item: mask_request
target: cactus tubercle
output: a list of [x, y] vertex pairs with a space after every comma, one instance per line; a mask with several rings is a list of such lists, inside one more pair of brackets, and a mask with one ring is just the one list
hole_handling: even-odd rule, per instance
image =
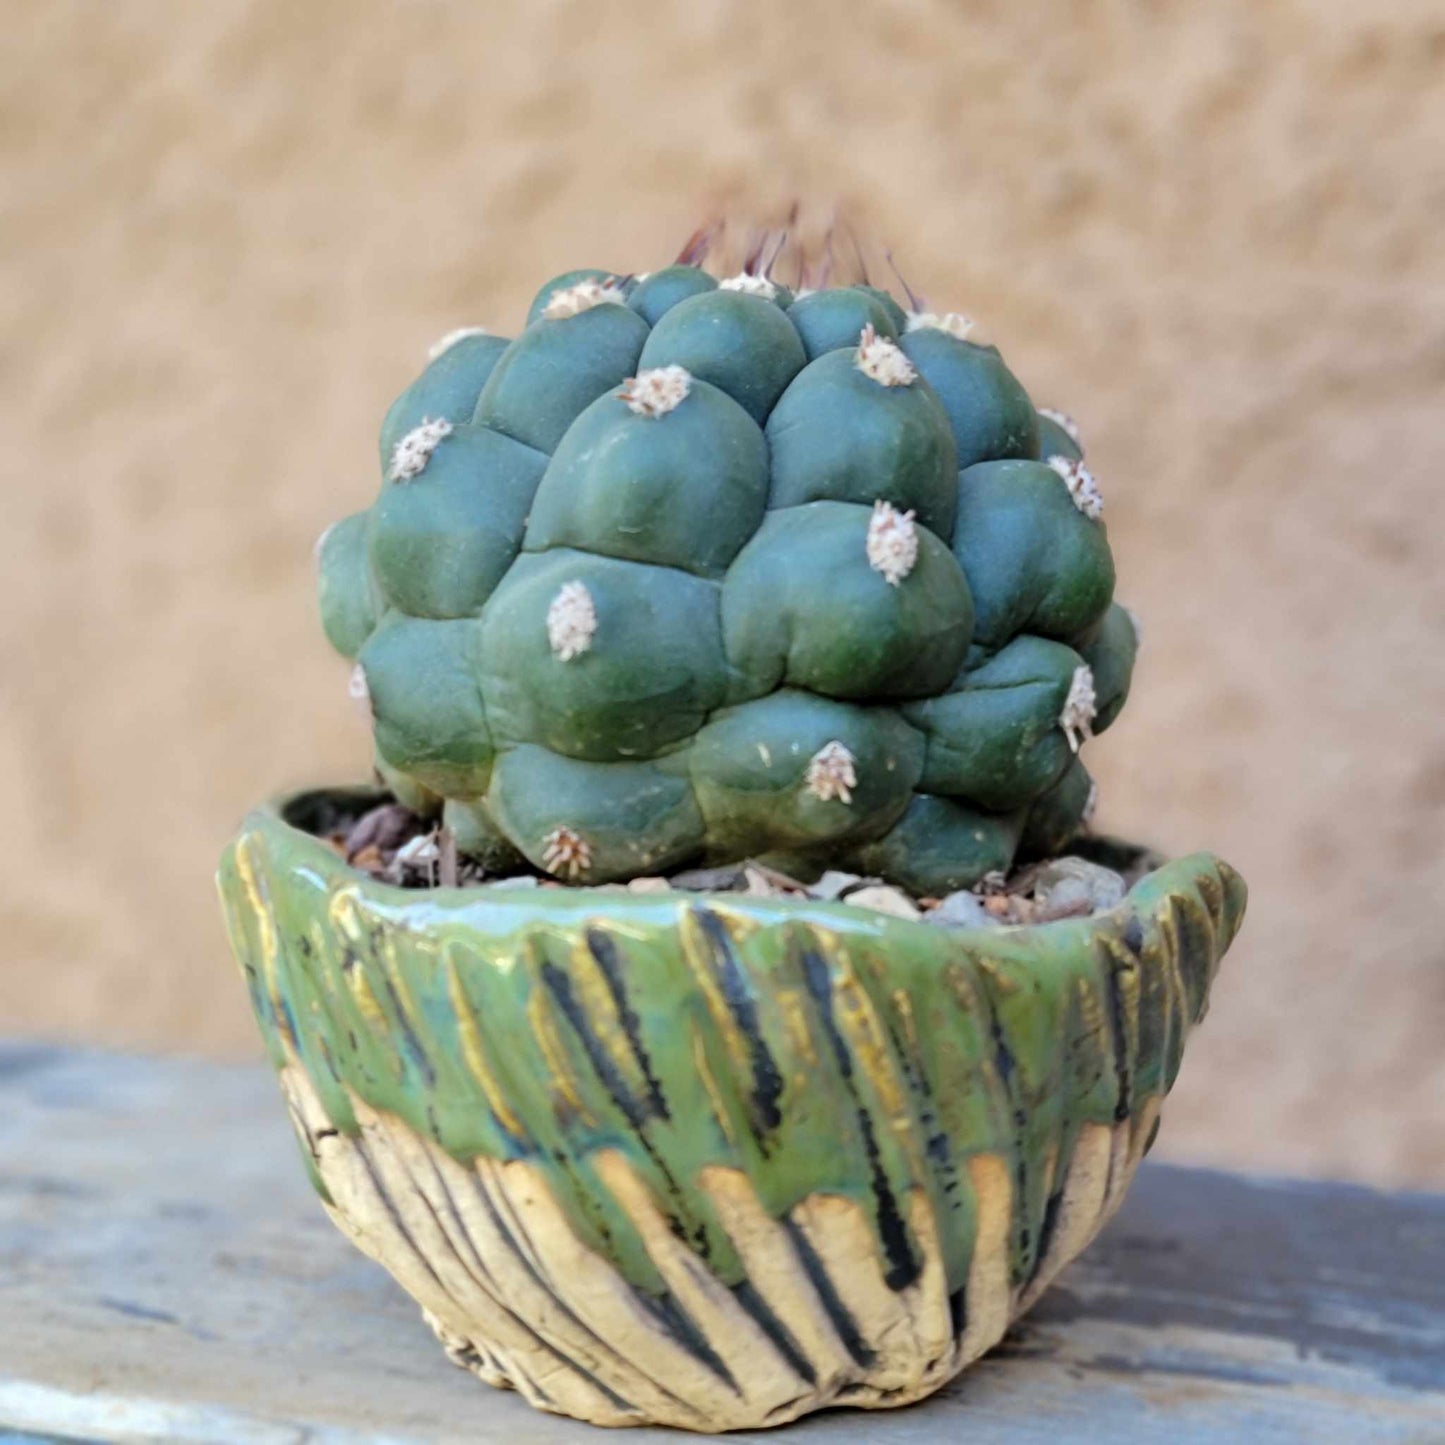
[[461, 342], [474, 337], [489, 335], [486, 328], [478, 326], [465, 326], [453, 329], [436, 340], [428, 349], [428, 361], [434, 361]]

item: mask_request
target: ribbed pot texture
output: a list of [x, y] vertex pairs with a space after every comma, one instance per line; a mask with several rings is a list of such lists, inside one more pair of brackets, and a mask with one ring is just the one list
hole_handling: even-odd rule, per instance
[[365, 806], [360, 791], [303, 794], [250, 816], [224, 857], [219, 880], [233, 945], [318, 1192], [337, 1225], [416, 1299], [453, 1360], [545, 1409], [608, 1425], [660, 1423], [708, 1432], [780, 1424], [827, 1405], [898, 1406], [928, 1395], [991, 1347], [1113, 1213], [1154, 1133], [1189, 1030], [1204, 1014], [1210, 982], [1245, 910], [1244, 882], [1220, 859], [1201, 853], [1159, 866], [1107, 913], [1031, 927], [959, 931], [848, 906], [721, 894], [506, 887], [401, 891], [352, 869], [310, 831], [328, 812]]

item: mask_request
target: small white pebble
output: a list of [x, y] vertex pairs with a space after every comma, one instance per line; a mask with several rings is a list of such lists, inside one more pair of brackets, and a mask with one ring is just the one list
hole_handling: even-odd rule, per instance
[[543, 318], [551, 320], [571, 318], [602, 304], [625, 304], [625, 297], [614, 281], [602, 282], [589, 279], [553, 291], [541, 313]]
[[940, 926], [962, 928], [983, 928], [1000, 926], [1000, 921], [984, 907], [980, 898], [969, 890], [960, 890], [949, 894], [941, 900], [937, 906], [924, 914], [925, 921]]
[[478, 326], [466, 326], [451, 330], [434, 342], [428, 349], [428, 360], [433, 362], [460, 342], [473, 337], [484, 336], [489, 334], [485, 328]]
[[856, 363], [858, 369], [875, 382], [887, 388], [912, 385], [918, 375], [912, 363], [894, 341], [878, 335], [871, 323], [864, 326], [860, 334]]
[[1075, 507], [1091, 520], [1097, 520], [1102, 516], [1104, 509], [1102, 494], [1093, 475], [1082, 463], [1060, 455], [1056, 455], [1047, 459], [1046, 463], [1065, 483]]
[[618, 395], [635, 414], [651, 418], [658, 418], [674, 410], [690, 393], [692, 377], [685, 367], [673, 364], [662, 367], [644, 370], [626, 380]]
[[592, 852], [590, 845], [579, 833], [565, 825], [559, 825], [550, 831], [543, 840], [542, 866], [555, 876], [571, 879], [578, 877], [591, 866]]
[[907, 920], [918, 920], [921, 916], [921, 910], [907, 896], [897, 889], [882, 885], [877, 885], [859, 889], [845, 895], [842, 901], [847, 905], [869, 909]]
[[777, 287], [765, 277], [744, 272], [719, 281], [718, 289], [737, 292], [761, 297], [772, 301], [777, 295]]
[[1034, 881], [1033, 889], [1036, 900], [1047, 909], [1056, 910], [1085, 906], [1091, 912], [1112, 908], [1121, 903], [1128, 889], [1123, 877], [1116, 871], [1075, 856], [1064, 856], [1048, 863], [1041, 868]]
[[809, 886], [809, 895], [822, 901], [839, 901], [849, 890], [876, 880], [866, 880], [860, 875], [839, 870], [825, 870], [816, 883]]
[[395, 864], [420, 868], [432, 866], [438, 861], [440, 854], [435, 834], [420, 834], [398, 849], [394, 857]]
[[392, 481], [399, 482], [411, 480], [423, 472], [439, 444], [453, 433], [453, 425], [443, 418], [427, 418], [397, 441], [393, 452], [389, 476]]
[[888, 585], [896, 587], [910, 574], [916, 564], [919, 547], [914, 511], [900, 512], [886, 501], [876, 500], [870, 517], [865, 546], [869, 566], [881, 574]]
[[672, 886], [667, 879], [661, 877], [647, 876], [630, 879], [626, 885], [629, 892], [637, 894], [660, 894], [672, 891]]
[[849, 749], [840, 741], [832, 740], [819, 749], [809, 761], [806, 776], [806, 785], [809, 791], [821, 801], [838, 800], [846, 804], [851, 803], [852, 791], [857, 786], [856, 759]]
[[549, 606], [546, 618], [546, 624], [551, 651], [562, 662], [570, 661], [589, 650], [598, 625], [598, 619], [592, 597], [584, 583], [578, 579], [563, 584]]
[[1092, 670], [1085, 664], [1075, 668], [1058, 724], [1066, 735], [1071, 751], [1077, 753], [1083, 741], [1093, 737], [1092, 724], [1097, 711], [1096, 695]]

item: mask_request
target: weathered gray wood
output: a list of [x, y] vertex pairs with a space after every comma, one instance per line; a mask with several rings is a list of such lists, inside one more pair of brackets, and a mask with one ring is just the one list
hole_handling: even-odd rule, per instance
[[[270, 1077], [259, 1069], [0, 1045], [0, 1430], [105, 1441], [198, 1441], [245, 1445], [459, 1442], [549, 1445], [617, 1438], [643, 1445], [676, 1445], [687, 1437], [656, 1429], [607, 1438], [590, 1427], [540, 1415], [449, 1365], [407, 1298], [337, 1235], [311, 1196]], [[1256, 1181], [1147, 1164], [1118, 1220], [1000, 1349], [933, 1400], [901, 1412], [827, 1412], [768, 1439], [901, 1445], [929, 1442], [1221, 1442], [1445, 1442], [1445, 1197], [1385, 1195], [1350, 1187]]]

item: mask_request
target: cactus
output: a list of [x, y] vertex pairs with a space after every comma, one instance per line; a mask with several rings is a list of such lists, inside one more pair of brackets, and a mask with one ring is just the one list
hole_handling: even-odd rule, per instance
[[1041, 410], [967, 318], [902, 305], [868, 284], [788, 290], [755, 265], [722, 282], [690, 263], [634, 278], [594, 269], [566, 273], [541, 289], [520, 335], [510, 342], [471, 328], [450, 335], [385, 417], [379, 499], [330, 530], [319, 549], [326, 636], [354, 664], [373, 715], [378, 768], [401, 798], [442, 814], [464, 852], [493, 870], [527, 862], [565, 882], [604, 883], [690, 864], [760, 857], [807, 877], [831, 866], [866, 871], [923, 894], [970, 886], [1018, 858], [1055, 852], [1083, 820], [1094, 793], [1078, 751], [1115, 719], [1126, 697], [1138, 638], [1131, 616], [1117, 604], [1101, 495], [1069, 418]]

